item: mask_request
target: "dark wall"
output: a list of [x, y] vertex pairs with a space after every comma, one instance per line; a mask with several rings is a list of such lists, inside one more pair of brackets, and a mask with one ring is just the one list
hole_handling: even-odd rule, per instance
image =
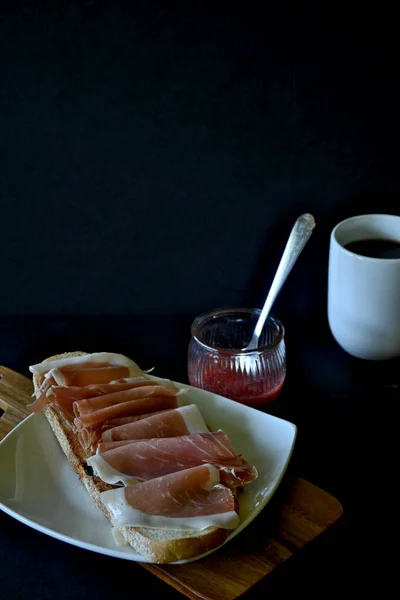
[[144, 2], [124, 3], [82, 2], [5, 3], [0, 10], [0, 129], [1, 275], [0, 314], [50, 314], [197, 313], [220, 305], [261, 304], [295, 217], [305, 211], [314, 213], [318, 227], [277, 304], [277, 313], [303, 314], [325, 309], [326, 272], [330, 229], [343, 217], [364, 212], [400, 212], [398, 162], [399, 137], [397, 75], [390, 15], [363, 15], [334, 14], [258, 12], [250, 3], [240, 10], [232, 3], [204, 5]]

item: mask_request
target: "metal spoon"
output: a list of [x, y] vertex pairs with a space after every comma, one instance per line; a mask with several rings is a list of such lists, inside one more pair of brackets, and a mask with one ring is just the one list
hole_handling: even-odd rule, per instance
[[253, 350], [257, 349], [260, 336], [267, 318], [274, 302], [281, 289], [293, 267], [310, 237], [315, 226], [315, 221], [313, 215], [306, 213], [299, 216], [293, 227], [276, 273], [261, 313], [256, 324], [253, 334], [249, 343], [243, 350]]

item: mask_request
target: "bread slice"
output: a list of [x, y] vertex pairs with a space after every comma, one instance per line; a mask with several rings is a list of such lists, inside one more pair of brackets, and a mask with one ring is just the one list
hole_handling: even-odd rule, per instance
[[[229, 532], [225, 529], [214, 527], [210, 527], [200, 532], [157, 529], [140, 527], [121, 527], [120, 532], [127, 543], [139, 554], [152, 563], [163, 564], [193, 558], [219, 546], [225, 541]], [[104, 482], [99, 478], [91, 474], [86, 465], [88, 455], [79, 442], [77, 435], [69, 424], [55, 408], [49, 406], [43, 411], [65, 455], [89, 493], [94, 503], [114, 527], [112, 516], [100, 499], [100, 493], [115, 487]], [[88, 354], [84, 352], [73, 352], [60, 354], [47, 358], [44, 362]], [[34, 373], [33, 378], [34, 387], [37, 391], [39, 383], [38, 378]]]

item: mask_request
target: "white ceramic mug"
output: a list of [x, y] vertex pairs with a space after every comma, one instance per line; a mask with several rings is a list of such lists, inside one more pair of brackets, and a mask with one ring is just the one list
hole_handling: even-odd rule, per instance
[[400, 259], [372, 258], [356, 254], [343, 247], [351, 242], [376, 238], [393, 240], [400, 242], [400, 216], [380, 214], [369, 214], [352, 217], [339, 223], [332, 231], [330, 241], [328, 288], [328, 321], [333, 336], [343, 349], [355, 357], [374, 360], [383, 360], [400, 356]]

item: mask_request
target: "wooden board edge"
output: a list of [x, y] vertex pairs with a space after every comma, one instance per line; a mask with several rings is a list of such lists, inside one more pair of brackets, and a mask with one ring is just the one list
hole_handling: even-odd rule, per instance
[[[250, 590], [277, 568], [292, 558], [295, 554], [282, 543], [274, 538], [270, 541], [273, 542], [274, 548], [281, 548], [281, 554], [286, 556], [271, 568], [267, 570], [254, 579], [251, 584], [241, 589], [237, 588], [235, 592], [230, 594], [228, 590], [224, 590], [223, 595], [220, 593], [216, 595], [207, 594], [197, 591], [189, 585], [184, 583], [175, 573], [169, 571], [169, 567], [173, 567], [177, 570], [178, 566], [172, 565], [157, 565], [145, 563], [138, 563], [143, 567], [166, 583], [170, 585], [183, 594], [191, 600], [223, 600], [236, 600], [242, 596]], [[189, 563], [186, 565], [181, 565], [178, 569], [187, 568], [196, 563]]]

